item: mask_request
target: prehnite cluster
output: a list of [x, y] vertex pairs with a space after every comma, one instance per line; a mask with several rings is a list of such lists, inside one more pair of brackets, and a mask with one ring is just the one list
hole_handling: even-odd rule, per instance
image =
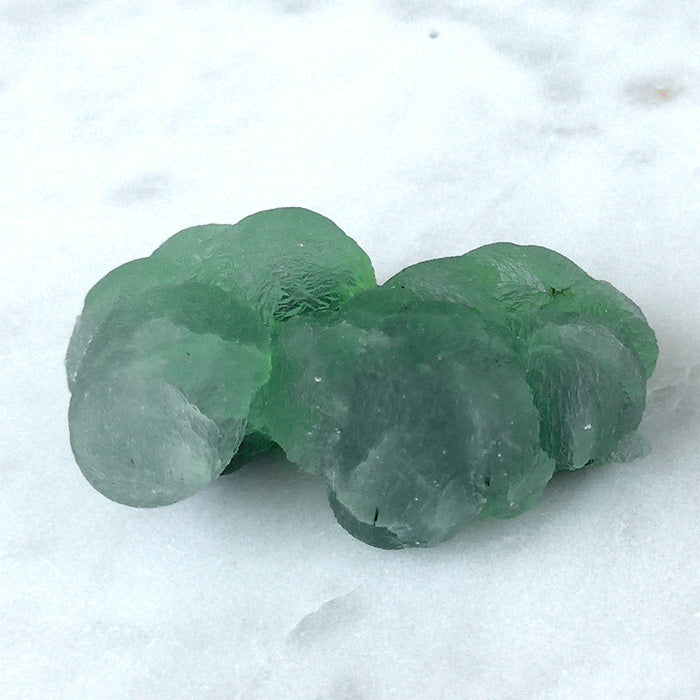
[[147, 258], [132, 261], [112, 271], [89, 292], [71, 339], [66, 360], [71, 399], [69, 414], [71, 443], [78, 465], [91, 484], [110, 499], [133, 506], [161, 506], [181, 500], [275, 446], [281, 446], [290, 461], [326, 480], [334, 517], [352, 535], [376, 547], [391, 548], [434, 545], [452, 537], [475, 518], [511, 518], [533, 506], [554, 472], [635, 456], [635, 433], [645, 406], [646, 384], [659, 355], [656, 339], [640, 308], [607, 282], [595, 280], [564, 256], [543, 247], [494, 242], [463, 255], [417, 263], [377, 287], [369, 257], [329, 219], [302, 208], [283, 208], [253, 214], [234, 225], [203, 225], [178, 232]]

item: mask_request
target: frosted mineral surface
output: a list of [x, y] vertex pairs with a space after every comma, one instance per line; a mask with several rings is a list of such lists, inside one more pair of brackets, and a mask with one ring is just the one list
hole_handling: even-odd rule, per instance
[[303, 208], [282, 208], [255, 213], [234, 225], [199, 225], [174, 234], [149, 257], [132, 261], [110, 272], [91, 289], [72, 335], [65, 364], [72, 396], [69, 414], [71, 442], [78, 465], [91, 483], [110, 499], [136, 506], [155, 506], [175, 502], [201, 489], [228, 466], [231, 470], [272, 445], [247, 418], [251, 399], [269, 374], [269, 331], [276, 323], [303, 313], [336, 307], [357, 292], [375, 285], [374, 273], [368, 256], [328, 218]]
[[[308, 470], [322, 473], [329, 487], [331, 504], [339, 522], [354, 536], [381, 547], [423, 546], [435, 544], [455, 534], [478, 514], [511, 518], [534, 504], [553, 472], [553, 461], [540, 447], [538, 415], [514, 341], [505, 330], [486, 321], [477, 311], [455, 303], [422, 301], [410, 293], [392, 294], [380, 288], [357, 296], [336, 313], [302, 316], [275, 329], [271, 378], [261, 393], [267, 410], [266, 428], [291, 460]], [[278, 409], [293, 404], [293, 412]]]
[[639, 453], [635, 432], [644, 411], [647, 381], [659, 355], [655, 337], [638, 306], [607, 282], [595, 280], [564, 256], [545, 248], [494, 242], [461, 256], [427, 261], [408, 267], [377, 288], [367, 254], [328, 219], [302, 208], [262, 211], [234, 225], [197, 226], [174, 235], [147, 258], [133, 261], [112, 271], [90, 291], [72, 337], [66, 362], [72, 397], [69, 413], [72, 447], [81, 470], [95, 487], [111, 499], [136, 506], [164, 505], [181, 499], [278, 444], [291, 462], [325, 480], [335, 518], [351, 535], [380, 548], [432, 546], [453, 536], [476, 518], [511, 518], [535, 504], [554, 471], [576, 469]]

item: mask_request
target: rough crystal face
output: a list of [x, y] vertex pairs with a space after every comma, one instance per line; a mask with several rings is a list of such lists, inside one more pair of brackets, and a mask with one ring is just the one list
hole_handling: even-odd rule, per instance
[[243, 438], [250, 401], [269, 374], [269, 334], [259, 317], [251, 308], [212, 286], [196, 283], [159, 287], [126, 299], [108, 315], [88, 347], [73, 386], [69, 415], [72, 447], [78, 463], [87, 479], [110, 499], [138, 507], [170, 504], [195, 492], [220, 475], [237, 450]]
[[[331, 504], [341, 524], [353, 535], [374, 545], [395, 547], [432, 545], [451, 537], [479, 514], [512, 518], [534, 504], [552, 474], [553, 462], [540, 448], [538, 416], [519, 356], [507, 331], [487, 323], [478, 312], [454, 303], [420, 301], [411, 293], [388, 294], [386, 289], [376, 289], [357, 296], [336, 313], [303, 317], [278, 326], [274, 332], [272, 374], [262, 393], [266, 408], [266, 428], [291, 459], [308, 470], [322, 473], [329, 486]], [[278, 410], [282, 406], [295, 406], [293, 411]]]
[[365, 252], [328, 218], [303, 208], [280, 208], [257, 213], [245, 218], [233, 226], [208, 226], [186, 229], [167, 240], [151, 256], [154, 260], [184, 268], [197, 279], [223, 286], [233, 282], [249, 304], [259, 312], [265, 322], [281, 321], [306, 312], [336, 308], [360, 291], [371, 288], [376, 284], [371, 263]]
[[226, 468], [231, 471], [275, 444], [258, 430], [248, 415], [251, 399], [266, 380], [269, 369], [269, 328], [279, 321], [317, 309], [332, 309], [375, 282], [371, 263], [362, 249], [327, 218], [303, 208], [286, 208], [260, 212], [234, 225], [196, 226], [174, 235], [149, 257], [132, 261], [112, 271], [90, 291], [71, 338], [65, 365], [72, 394], [70, 414], [71, 441], [76, 459], [89, 481], [110, 498], [130, 505], [147, 506], [174, 502], [202, 488]]
[[637, 305], [607, 282], [594, 279], [566, 257], [552, 250], [538, 246], [522, 246], [511, 243], [501, 242], [483, 246], [461, 256], [431, 260], [408, 267], [386, 282], [386, 286], [410, 289], [422, 298], [454, 301], [470, 306], [495, 319], [504, 319], [517, 334], [525, 336], [550, 319], [568, 314], [578, 318], [587, 318], [611, 330], [637, 355], [644, 368], [647, 379], [653, 371], [658, 355], [658, 347], [654, 333]]
[[639, 307], [608, 283], [593, 279], [570, 260], [546, 248], [495, 242], [458, 257], [426, 261], [405, 269], [377, 288], [368, 256], [330, 220], [304, 209], [288, 208], [257, 213], [234, 225], [201, 225], [177, 233], [149, 256], [114, 269], [89, 292], [69, 345], [66, 364], [72, 396], [69, 412], [71, 444], [81, 470], [95, 487], [113, 500], [142, 507], [177, 502], [278, 444], [291, 462], [325, 479], [335, 519], [352, 535], [379, 548], [432, 546], [451, 537], [476, 518], [511, 518], [533, 506], [554, 472], [639, 456], [646, 447], [635, 431], [644, 412], [646, 385], [659, 353], [655, 337]]

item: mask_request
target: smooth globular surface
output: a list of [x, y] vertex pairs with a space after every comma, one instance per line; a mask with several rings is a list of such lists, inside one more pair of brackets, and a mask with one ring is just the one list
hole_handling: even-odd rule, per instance
[[[352, 534], [376, 547], [430, 546], [449, 538], [479, 514], [495, 517], [512, 517], [526, 510], [538, 497], [553, 472], [553, 461], [540, 449], [538, 413], [511, 339], [502, 329], [490, 326], [477, 311], [453, 303], [420, 301], [411, 293], [388, 294], [385, 288], [362, 293], [336, 313], [303, 317], [277, 327], [273, 341], [273, 366], [270, 380], [262, 392], [267, 410], [267, 429], [289, 458], [310, 471], [322, 473], [330, 490], [330, 501], [339, 522]], [[294, 405], [295, 411], [281, 411], [278, 407]]]
[[91, 290], [70, 342], [66, 364], [72, 396], [69, 414], [72, 447], [81, 470], [94, 486], [113, 500], [137, 506], [165, 505], [184, 498], [278, 445], [297, 466], [324, 479], [334, 517], [355, 538], [384, 549], [435, 545], [454, 536], [476, 518], [514, 518], [534, 505], [555, 471], [572, 470], [639, 455], [645, 444], [636, 432], [645, 407], [646, 383], [659, 356], [655, 336], [638, 306], [607, 282], [593, 279], [569, 259], [546, 248], [495, 242], [458, 257], [426, 261], [405, 269], [377, 288], [368, 256], [331, 221], [306, 209], [290, 208], [259, 212], [234, 225], [194, 226], [171, 237], [149, 257], [128, 263], [111, 272]]
[[191, 495], [225, 470], [230, 472], [275, 445], [249, 418], [249, 404], [269, 372], [269, 329], [283, 320], [315, 310], [336, 308], [356, 293], [375, 285], [371, 263], [362, 249], [326, 217], [302, 208], [284, 208], [259, 212], [234, 225], [195, 226], [175, 234], [147, 258], [130, 261], [109, 273], [89, 291], [69, 344], [66, 366], [72, 397], [70, 413], [71, 442], [77, 462], [92, 484], [111, 499], [137, 506], [163, 505]]
[[247, 306], [209, 285], [191, 283], [182, 285], [159, 287], [127, 299], [105, 319], [84, 357], [73, 387], [69, 413], [72, 448], [83, 474], [98, 490], [113, 500], [135, 506], [164, 506], [192, 494], [220, 475], [237, 450], [243, 438], [250, 401], [269, 374], [269, 335], [260, 318]]

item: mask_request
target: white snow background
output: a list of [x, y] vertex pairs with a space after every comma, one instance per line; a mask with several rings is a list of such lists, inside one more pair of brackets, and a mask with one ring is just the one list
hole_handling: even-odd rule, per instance
[[[694, 0], [448, 0], [431, 2], [414, 0], [0, 0], [0, 699], [308, 698], [314, 700], [589, 698], [695, 699], [700, 697], [700, 313], [700, 3]], [[642, 428], [654, 450], [643, 460], [556, 476], [535, 508], [516, 520], [477, 523], [443, 546], [428, 550], [380, 551], [353, 539], [333, 521], [321, 481], [269, 458], [221, 480], [186, 502], [158, 510], [137, 510], [109, 502], [84, 481], [69, 450], [63, 357], [75, 318], [91, 285], [121, 262], [146, 255], [172, 233], [198, 223], [232, 223], [257, 210], [286, 205], [306, 206], [330, 217], [369, 252], [380, 281], [420, 259], [459, 254], [489, 241], [506, 240], [555, 247], [596, 277], [608, 280], [640, 304], [658, 335], [661, 351]]]

